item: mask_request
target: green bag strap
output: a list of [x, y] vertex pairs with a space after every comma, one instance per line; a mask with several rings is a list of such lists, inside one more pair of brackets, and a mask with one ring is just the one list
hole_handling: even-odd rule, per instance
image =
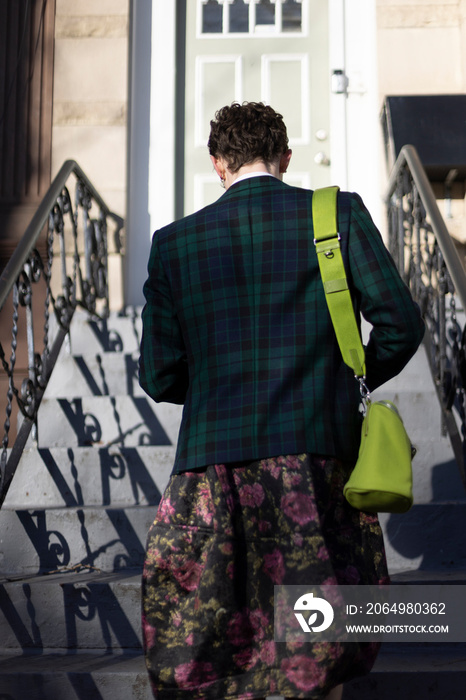
[[345, 363], [353, 369], [356, 377], [361, 378], [365, 376], [365, 358], [364, 351], [348, 285], [340, 247], [340, 235], [338, 231], [337, 216], [337, 199], [338, 187], [328, 187], [314, 190], [312, 201], [312, 210], [314, 229], [314, 241], [328, 307], [342, 356]]

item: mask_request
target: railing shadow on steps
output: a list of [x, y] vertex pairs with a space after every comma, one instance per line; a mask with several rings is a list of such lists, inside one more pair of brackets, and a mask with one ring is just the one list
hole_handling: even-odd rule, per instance
[[[52, 183], [11, 258], [0, 276], [0, 312], [2, 316], [2, 337], [0, 341], [0, 371], [5, 373], [7, 387], [5, 405], [4, 426], [0, 458], [0, 508], [5, 498], [20, 458], [31, 432], [36, 437], [38, 409], [76, 308], [80, 307], [96, 318], [107, 318], [109, 311], [108, 267], [108, 252], [122, 254], [121, 234], [125, 221], [110, 209], [78, 164], [69, 159], [63, 165]], [[17, 413], [21, 420], [13, 445], [9, 448], [12, 418]], [[11, 326], [10, 359], [2, 344], [7, 321]], [[28, 376], [20, 376], [17, 359], [23, 353]], [[55, 315], [57, 331], [51, 339], [51, 315]], [[93, 204], [98, 211], [95, 216], [90, 215]], [[74, 197], [69, 193], [74, 180]], [[12, 311], [6, 306], [11, 299]], [[112, 220], [110, 232], [107, 219]], [[19, 326], [20, 314], [24, 327]], [[38, 319], [41, 327], [38, 332]]]
[[441, 429], [443, 436], [448, 434], [463, 483], [466, 489], [466, 411], [465, 402], [466, 380], [466, 274], [454, 244], [439, 210], [433, 190], [416, 150], [412, 145], [405, 145], [401, 150], [390, 177], [387, 194], [388, 230], [388, 247], [402, 276], [420, 307], [426, 323], [425, 344], [430, 367], [441, 409]]

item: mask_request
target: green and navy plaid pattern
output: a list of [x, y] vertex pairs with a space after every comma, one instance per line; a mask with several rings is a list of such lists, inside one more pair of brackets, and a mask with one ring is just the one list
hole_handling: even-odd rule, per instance
[[[242, 461], [303, 452], [332, 456], [351, 461], [356, 458], [360, 439], [359, 388], [351, 370], [343, 363], [329, 315], [313, 243], [312, 192], [287, 185], [272, 177], [256, 177], [236, 183], [215, 203], [156, 232], [151, 249], [148, 278], [144, 286], [143, 332], [140, 363], [140, 384], [155, 401], [184, 404], [174, 471], [200, 468], [210, 464]], [[398, 373], [413, 355], [423, 337], [424, 327], [417, 305], [413, 301], [358, 194], [339, 193], [338, 205], [343, 257], [356, 308], [374, 327], [366, 350], [367, 382], [371, 390]]]

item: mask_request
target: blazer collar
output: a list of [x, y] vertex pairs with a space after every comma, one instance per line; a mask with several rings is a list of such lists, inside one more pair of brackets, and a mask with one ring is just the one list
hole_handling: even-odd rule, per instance
[[257, 176], [245, 179], [231, 185], [227, 191], [223, 195], [220, 199], [243, 197], [247, 191], [251, 193], [265, 191], [277, 188], [288, 187], [287, 185], [277, 178], [266, 175], [261, 176]]

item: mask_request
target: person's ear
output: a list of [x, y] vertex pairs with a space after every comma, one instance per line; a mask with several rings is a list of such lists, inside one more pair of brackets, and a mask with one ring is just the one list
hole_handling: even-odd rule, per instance
[[222, 181], [223, 180], [225, 179], [225, 166], [222, 160], [214, 156], [210, 155], [211, 161], [216, 172]]
[[281, 156], [280, 161], [280, 167], [279, 172], [282, 173], [286, 173], [287, 170], [291, 159], [292, 153], [292, 151], [293, 150], [289, 149]]

